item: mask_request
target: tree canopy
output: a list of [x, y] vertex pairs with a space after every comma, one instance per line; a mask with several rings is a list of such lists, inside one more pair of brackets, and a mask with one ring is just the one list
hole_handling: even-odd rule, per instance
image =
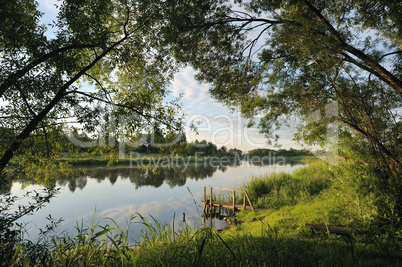
[[[402, 188], [400, 178], [402, 174], [402, 151], [401, 141], [402, 123], [400, 114], [402, 90], [402, 45], [401, 25], [402, 5], [399, 1], [361, 1], [298, 0], [246, 1], [205, 1], [194, 3], [197, 13], [190, 12], [178, 1], [171, 19], [174, 23], [169, 29], [169, 37], [174, 40], [175, 57], [190, 64], [197, 70], [196, 78], [210, 84], [210, 92], [218, 100], [241, 111], [242, 115], [254, 122], [258, 118], [261, 131], [273, 141], [277, 138], [276, 132], [282, 125], [293, 122], [299, 126], [295, 138], [311, 144], [324, 144], [329, 137], [328, 133], [336, 131], [339, 154], [360, 164], [376, 176], [375, 185], [383, 195], [392, 195], [391, 201], [386, 204], [392, 214], [402, 214]], [[333, 107], [335, 112], [329, 112], [327, 107]]]
[[44, 168], [46, 173], [54, 167], [51, 162], [60, 150], [60, 143], [69, 125], [79, 125], [80, 129], [92, 135], [95, 131], [106, 132], [115, 132], [127, 138], [141, 131], [153, 131], [163, 136], [171, 132], [180, 131], [182, 127], [182, 118], [177, 100], [167, 101], [168, 91], [167, 86], [177, 68], [167, 43], [163, 43], [158, 36], [164, 22], [161, 15], [165, 5], [157, 1], [95, 0], [78, 1], [68, 0], [61, 2], [57, 19], [51, 26], [54, 35], [47, 34], [46, 26], [39, 24], [42, 13], [38, 11], [38, 3], [33, 0], [23, 0], [11, 1], [1, 0], [0, 7], [1, 26], [0, 52], [1, 56], [0, 81], [0, 99], [4, 102], [0, 109], [0, 125], [2, 133], [0, 145], [0, 173], [12, 159], [27, 170]]

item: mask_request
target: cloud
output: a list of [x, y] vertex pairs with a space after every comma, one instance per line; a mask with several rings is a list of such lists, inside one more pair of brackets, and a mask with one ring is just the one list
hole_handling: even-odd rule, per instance
[[208, 85], [198, 83], [194, 78], [194, 70], [190, 67], [188, 67], [183, 69], [178, 73], [175, 76], [171, 86], [172, 88], [172, 92], [173, 96], [177, 97], [182, 94], [184, 100], [192, 101], [196, 100], [201, 101], [207, 100], [209, 97], [207, 93], [208, 91]]
[[56, 7], [61, 5], [61, 2], [57, 0], [38, 0], [39, 6], [42, 11], [57, 12], [58, 12], [58, 8], [59, 7]]
[[182, 95], [182, 99], [184, 112], [188, 114], [190, 117], [196, 115], [205, 113], [206, 111], [210, 114], [229, 113], [228, 109], [219, 103], [218, 103], [210, 96], [209, 91], [209, 85], [207, 84], [197, 82], [194, 77], [194, 70], [190, 67], [188, 67], [183, 69], [178, 73], [175, 76], [170, 88], [174, 97], [179, 97], [177, 96]]
[[[178, 197], [170, 197], [162, 201], [160, 200], [135, 204], [128, 204], [97, 211], [97, 217], [102, 219], [107, 218], [112, 218], [119, 224], [123, 224], [129, 221], [130, 217], [134, 216], [138, 213], [145, 217], [146, 217], [150, 210], [152, 210], [152, 215], [156, 218], [161, 216], [165, 211], [176, 210], [178, 209], [183, 210], [188, 210], [187, 202], [191, 201], [190, 196], [185, 195]], [[82, 214], [84, 221], [93, 218], [93, 213]], [[134, 221], [140, 221], [138, 218]]]

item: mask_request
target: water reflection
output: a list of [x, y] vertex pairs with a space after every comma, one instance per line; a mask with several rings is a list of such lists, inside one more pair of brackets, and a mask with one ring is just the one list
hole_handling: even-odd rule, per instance
[[207, 166], [201, 165], [195, 166], [175, 166], [168, 168], [157, 168], [153, 170], [149, 170], [138, 168], [121, 167], [117, 168], [102, 168], [86, 169], [85, 174], [77, 178], [59, 177], [56, 183], [60, 186], [67, 186], [72, 193], [78, 188], [82, 190], [87, 184], [87, 179], [94, 179], [99, 183], [109, 179], [111, 185], [115, 184], [119, 177], [122, 181], [129, 180], [135, 187], [137, 189], [143, 186], [152, 186], [157, 188], [164, 184], [164, 183], [168, 185], [172, 188], [176, 186], [184, 186], [187, 179], [192, 179], [196, 181], [211, 177], [217, 170], [224, 172], [227, 170], [228, 166]]
[[[172, 188], [178, 186], [184, 186], [188, 178], [196, 181], [212, 177], [215, 172], [220, 171], [223, 173], [227, 171], [228, 168], [235, 168], [242, 165], [247, 164], [251, 166], [269, 166], [269, 164], [261, 164], [261, 162], [253, 162], [235, 161], [224, 165], [202, 164], [195, 164], [166, 167], [161, 167], [150, 170], [145, 168], [133, 167], [126, 166], [112, 167], [108, 168], [104, 167], [97, 167], [85, 166], [80, 167], [85, 171], [82, 175], [74, 178], [61, 175], [57, 178], [56, 184], [60, 187], [67, 187], [71, 192], [75, 192], [77, 188], [83, 190], [88, 183], [88, 179], [93, 179], [100, 183], [108, 180], [112, 186], [116, 183], [119, 178], [123, 181], [128, 179], [133, 185], [134, 183], [136, 189], [145, 186], [152, 186], [157, 188], [165, 184], [169, 185]], [[12, 183], [5, 183], [0, 189], [0, 194], [5, 194], [10, 192]], [[289, 162], [286, 164], [292, 166], [301, 163], [296, 161]], [[21, 176], [17, 181], [22, 183], [25, 179]]]
[[[241, 165], [242, 161], [236, 161], [226, 165], [219, 165], [217, 166], [205, 164], [199, 164], [195, 165], [163, 167], [157, 168], [152, 170], [148, 170], [144, 168], [132, 167], [104, 168], [94, 168], [85, 170], [86, 174], [77, 178], [60, 177], [57, 181], [58, 185], [62, 186], [67, 184], [71, 192], [75, 191], [77, 187], [82, 190], [87, 185], [87, 179], [96, 179], [99, 183], [109, 179], [111, 185], [115, 184], [119, 177], [122, 181], [129, 180], [135, 187], [137, 189], [143, 186], [152, 186], [157, 188], [165, 183], [172, 188], [178, 186], [184, 186], [188, 178], [196, 181], [212, 177], [215, 172], [220, 171], [224, 173], [229, 167], [237, 167]], [[252, 165], [261, 166], [261, 163]], [[298, 163], [293, 162], [292, 166]]]

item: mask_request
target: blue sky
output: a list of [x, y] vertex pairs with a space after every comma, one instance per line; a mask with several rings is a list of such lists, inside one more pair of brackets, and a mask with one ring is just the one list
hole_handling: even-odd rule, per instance
[[[245, 120], [240, 117], [238, 112], [232, 112], [226, 107], [220, 103], [216, 102], [210, 95], [208, 91], [210, 85], [198, 83], [194, 78], [194, 70], [190, 67], [186, 67], [176, 74], [170, 88], [173, 97], [178, 97], [180, 93], [182, 97], [183, 110], [186, 115], [187, 126], [193, 121], [199, 123], [197, 133], [191, 132], [188, 126], [186, 128], [187, 140], [190, 141], [205, 139], [214, 143], [219, 147], [223, 145], [229, 148], [237, 148], [246, 151], [256, 148], [274, 148], [271, 146], [267, 145], [267, 140], [261, 135], [256, 127], [248, 128], [245, 125]], [[52, 22], [52, 20], [56, 20], [57, 12], [56, 4], [61, 3], [56, 0], [39, 0], [39, 8], [44, 14], [42, 18], [43, 23], [48, 24]], [[292, 136], [292, 131], [288, 128], [285, 128], [279, 131], [280, 137], [279, 143], [283, 148], [298, 147], [296, 143], [291, 140]]]

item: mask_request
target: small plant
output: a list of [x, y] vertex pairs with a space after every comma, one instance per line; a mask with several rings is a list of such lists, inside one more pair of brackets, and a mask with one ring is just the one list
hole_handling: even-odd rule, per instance
[[[21, 219], [26, 216], [31, 215], [35, 212], [44, 207], [54, 195], [58, 193], [60, 189], [44, 189], [41, 193], [35, 191], [26, 193], [23, 197], [19, 198], [10, 194], [3, 195], [0, 200], [1, 205], [0, 212], [0, 262], [5, 266], [9, 266], [15, 264], [29, 264], [27, 263], [38, 264], [43, 262], [49, 254], [47, 237], [62, 220], [56, 220], [49, 215], [47, 218], [50, 222], [44, 229], [40, 229], [39, 237], [36, 242], [33, 242], [24, 238], [25, 228], [26, 224], [22, 223]], [[33, 198], [33, 202], [29, 202], [24, 205], [20, 204], [15, 208], [16, 202], [24, 198], [28, 198], [29, 197]]]

